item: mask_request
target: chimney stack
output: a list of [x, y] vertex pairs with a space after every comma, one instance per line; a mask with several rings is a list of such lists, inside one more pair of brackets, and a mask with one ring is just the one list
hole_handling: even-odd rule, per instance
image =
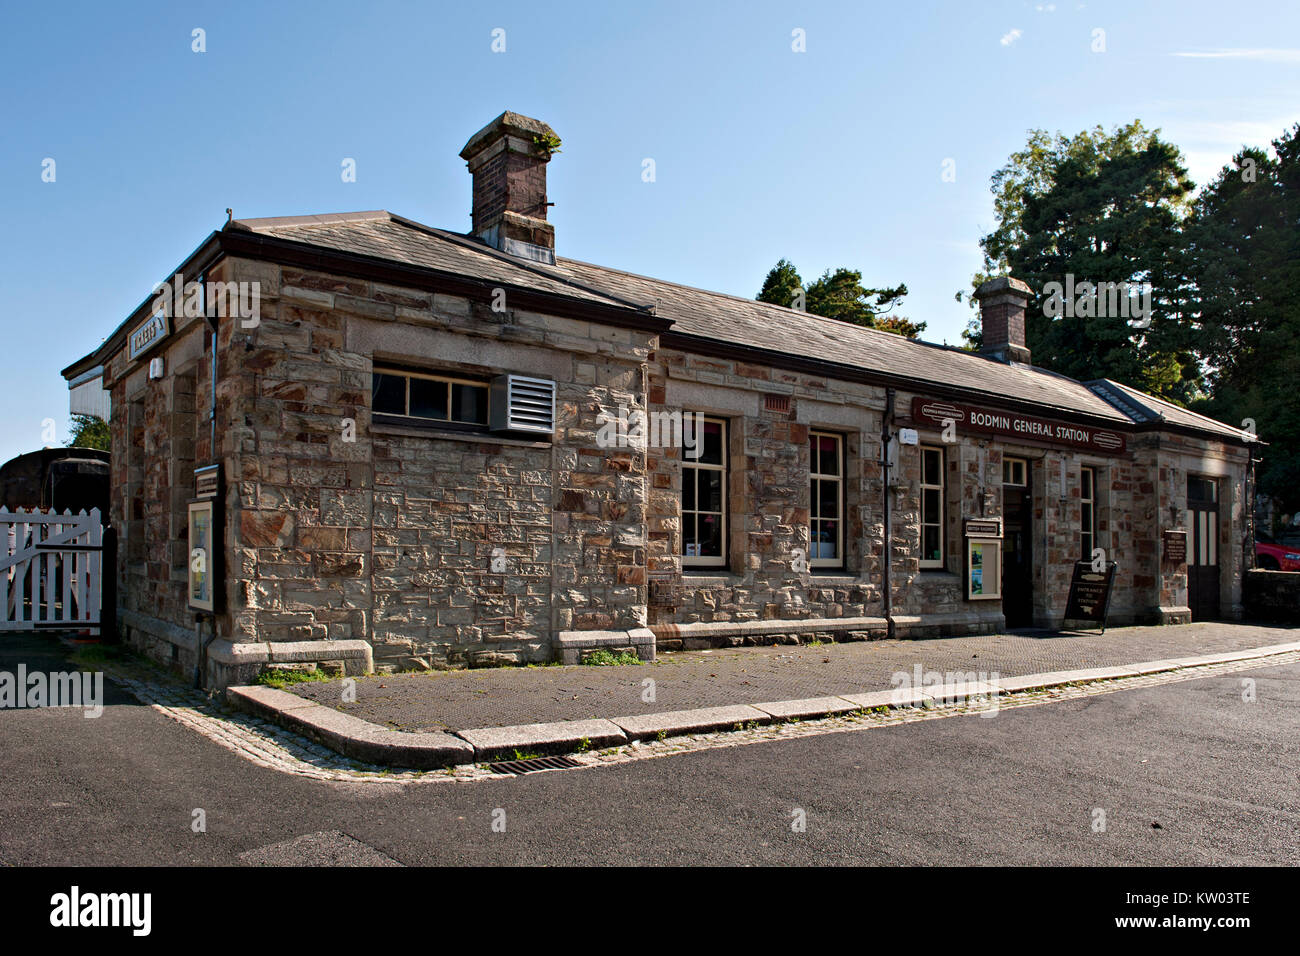
[[1008, 276], [1002, 276], [985, 282], [974, 292], [980, 307], [982, 331], [982, 345], [979, 354], [1004, 362], [1030, 364], [1031, 356], [1026, 344], [1026, 304], [1032, 296], [1032, 290], [1024, 281]]
[[560, 141], [548, 125], [537, 120], [507, 111], [472, 136], [460, 153], [473, 177], [472, 233], [500, 251], [535, 261], [554, 265], [554, 228], [547, 221], [546, 166]]

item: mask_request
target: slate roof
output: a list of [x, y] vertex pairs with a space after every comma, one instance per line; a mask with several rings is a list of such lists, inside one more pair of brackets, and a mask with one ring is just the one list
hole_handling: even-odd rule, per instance
[[1011, 398], [1122, 422], [1129, 420], [1081, 383], [1041, 369], [1000, 363], [961, 349], [927, 343], [764, 302], [701, 290], [567, 259], [558, 259], [556, 263], [598, 290], [655, 303], [656, 314], [674, 320], [673, 333], [757, 347], [788, 354], [964, 388], [993, 397]]
[[320, 247], [464, 275], [506, 285], [524, 285], [543, 291], [601, 303], [627, 307], [629, 303], [616, 300], [597, 291], [574, 283], [559, 271], [498, 252], [477, 239], [422, 225], [382, 210], [369, 212], [260, 219], [236, 220], [226, 228], [236, 228]]
[[1010, 399], [1118, 423], [1167, 423], [1241, 441], [1244, 432], [1107, 379], [1086, 384], [1036, 367], [998, 362], [958, 348], [927, 343], [754, 300], [694, 288], [561, 257], [551, 266], [500, 253], [477, 238], [428, 226], [379, 210], [360, 213], [240, 220], [226, 226], [314, 246], [444, 271], [482, 280], [532, 288], [595, 303], [637, 308], [673, 322], [671, 333], [721, 343], [746, 346], [885, 375], [938, 383], [971, 392], [973, 398]]
[[1209, 432], [1237, 439], [1246, 434], [1241, 430], [1151, 395], [1142, 392], [1110, 379], [1102, 379], [1087, 383], [1090, 390], [1104, 398], [1138, 424], [1167, 423]]

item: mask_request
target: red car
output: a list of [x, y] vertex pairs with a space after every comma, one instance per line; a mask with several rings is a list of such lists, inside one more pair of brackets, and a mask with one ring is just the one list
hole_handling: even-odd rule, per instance
[[1263, 532], [1256, 532], [1256, 567], [1265, 570], [1300, 571], [1300, 543], [1279, 544], [1269, 535]]

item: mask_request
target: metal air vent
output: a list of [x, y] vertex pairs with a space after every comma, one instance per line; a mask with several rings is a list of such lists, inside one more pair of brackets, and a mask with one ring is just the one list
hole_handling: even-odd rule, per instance
[[493, 431], [512, 432], [524, 432], [536, 434], [553, 434], [555, 429], [555, 405], [556, 383], [550, 380], [508, 374], [494, 377], [491, 387], [491, 427]]

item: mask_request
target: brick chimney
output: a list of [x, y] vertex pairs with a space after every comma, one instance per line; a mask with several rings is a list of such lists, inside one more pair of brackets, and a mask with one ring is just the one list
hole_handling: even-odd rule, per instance
[[1026, 304], [1032, 296], [1032, 290], [1024, 281], [1009, 276], [1002, 276], [985, 282], [974, 292], [980, 308], [983, 341], [979, 354], [1004, 362], [1030, 363], [1030, 352], [1026, 345]]
[[497, 249], [516, 256], [554, 265], [554, 228], [547, 222], [546, 169], [553, 149], [559, 141], [551, 127], [537, 120], [507, 111], [472, 136], [460, 153], [473, 177], [472, 233]]

